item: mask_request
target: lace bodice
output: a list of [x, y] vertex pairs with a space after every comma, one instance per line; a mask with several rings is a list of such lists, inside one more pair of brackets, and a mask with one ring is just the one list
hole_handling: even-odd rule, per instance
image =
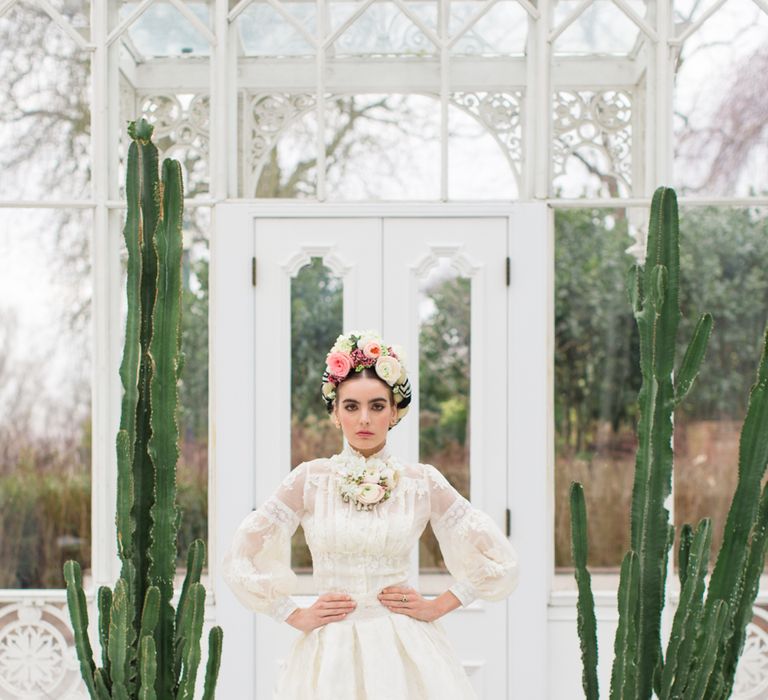
[[343, 592], [377, 607], [376, 594], [386, 586], [407, 583], [411, 552], [429, 521], [433, 528], [447, 567], [456, 581], [450, 589], [465, 607], [478, 597], [495, 601], [508, 595], [516, 585], [518, 570], [517, 557], [508, 540], [487, 514], [478, 510], [456, 491], [434, 466], [423, 464], [402, 465], [391, 456], [386, 446], [372, 458], [386, 460], [400, 475], [390, 497], [370, 510], [357, 510], [353, 504], [343, 501], [339, 492], [339, 466], [345, 460], [366, 459], [348, 445], [338, 456], [302, 463], [292, 470], [272, 496], [243, 520], [223, 561], [223, 578], [246, 607], [283, 621], [298, 606], [291, 597], [298, 581], [290, 566], [290, 540], [297, 527], [301, 523], [313, 558], [314, 581], [318, 593]]

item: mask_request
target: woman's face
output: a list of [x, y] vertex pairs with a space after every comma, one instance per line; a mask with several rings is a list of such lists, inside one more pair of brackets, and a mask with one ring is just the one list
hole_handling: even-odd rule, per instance
[[396, 407], [390, 397], [390, 392], [384, 383], [377, 379], [363, 376], [355, 379], [344, 381], [338, 386], [334, 413], [340, 423], [345, 437], [351, 446], [365, 456], [373, 454], [384, 446], [390, 425], [397, 415]]

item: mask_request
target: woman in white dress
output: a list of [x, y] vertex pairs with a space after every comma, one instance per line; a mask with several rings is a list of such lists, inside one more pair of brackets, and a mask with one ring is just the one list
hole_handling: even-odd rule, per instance
[[[326, 359], [322, 393], [333, 420], [348, 442], [340, 454], [302, 463], [294, 468], [271, 497], [243, 520], [223, 561], [223, 576], [244, 606], [290, 624], [302, 632], [294, 644], [276, 687], [276, 700], [469, 700], [477, 698], [438, 618], [477, 599], [502, 600], [515, 588], [518, 572], [517, 557], [507, 538], [490, 518], [463, 498], [434, 466], [400, 462], [386, 447], [387, 432], [406, 414], [411, 396], [402, 350], [388, 346], [373, 332], [354, 331], [339, 337]], [[433, 526], [444, 560], [456, 583], [434, 599], [423, 598], [408, 582], [411, 553], [428, 521]], [[312, 555], [314, 584], [320, 595], [312, 606], [301, 609], [291, 597], [297, 580], [290, 566], [290, 540], [301, 523]]]

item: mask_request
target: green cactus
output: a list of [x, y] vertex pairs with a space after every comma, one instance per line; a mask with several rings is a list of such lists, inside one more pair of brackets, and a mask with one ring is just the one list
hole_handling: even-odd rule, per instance
[[588, 547], [586, 509], [582, 485], [574, 482], [570, 493], [572, 541], [572, 551], [579, 594], [577, 609], [577, 615], [583, 667], [582, 681], [585, 697], [589, 700], [596, 700], [599, 696], [597, 673], [597, 637], [593, 595], [591, 589], [591, 578], [587, 569]]
[[[631, 547], [622, 565], [619, 592], [619, 614], [610, 697], [614, 700], [648, 700], [654, 692], [660, 700], [726, 700], [730, 695], [768, 547], [768, 486], [760, 497], [760, 486], [768, 461], [768, 330], [741, 434], [738, 483], [727, 520], [722, 544], [704, 601], [704, 592], [711, 533], [709, 520], [702, 520], [694, 534], [688, 524], [681, 528], [679, 553], [681, 594], [665, 655], [661, 650], [661, 623], [669, 554], [675, 532], [664, 504], [671, 491], [673, 459], [672, 450], [673, 412], [690, 390], [699, 373], [713, 325], [710, 314], [701, 315], [680, 365], [674, 373], [679, 307], [679, 237], [676, 195], [672, 189], [659, 188], [653, 196], [645, 264], [631, 268], [628, 280], [629, 297], [639, 330], [642, 383], [639, 395], [638, 445], [631, 506]], [[582, 489], [572, 486], [573, 553], [581, 607], [594, 604], [582, 552], [586, 552], [584, 506], [573, 495]], [[582, 646], [591, 645], [594, 633], [579, 623]], [[583, 654], [585, 676], [592, 671], [592, 660]], [[584, 685], [587, 698], [595, 697]]]
[[633, 697], [637, 683], [637, 668], [636, 664], [637, 642], [636, 620], [632, 613], [637, 607], [639, 595], [639, 564], [637, 554], [631, 550], [626, 554], [622, 563], [618, 595], [619, 613], [619, 621], [614, 646], [614, 659], [611, 678], [611, 698]]
[[[176, 503], [176, 466], [179, 454], [176, 416], [183, 357], [181, 350], [181, 270], [183, 193], [180, 163], [165, 159], [159, 181], [157, 149], [151, 141], [153, 127], [142, 119], [127, 128], [132, 141], [129, 149], [126, 180], [127, 214], [124, 234], [128, 255], [127, 287], [128, 309], [124, 350], [120, 370], [123, 391], [121, 420], [116, 442], [118, 470], [116, 519], [118, 552], [122, 566], [115, 588], [101, 587], [98, 592], [99, 638], [102, 650], [102, 667], [96, 668], [88, 636], [88, 617], [79, 564], [69, 560], [64, 567], [69, 610], [82, 677], [92, 700], [192, 700], [199, 663], [205, 593], [200, 577], [205, 561], [205, 544], [198, 539], [190, 546], [187, 571], [177, 611], [171, 605], [180, 513]], [[213, 700], [220, 662], [223, 634], [220, 627], [213, 627], [209, 635], [209, 654], [203, 699]]]

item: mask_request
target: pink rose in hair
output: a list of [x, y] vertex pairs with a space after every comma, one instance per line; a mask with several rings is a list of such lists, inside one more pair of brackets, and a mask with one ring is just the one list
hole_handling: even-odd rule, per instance
[[347, 353], [336, 351], [328, 354], [326, 360], [328, 373], [340, 379], [345, 378], [352, 368], [352, 360]]
[[382, 352], [381, 346], [378, 342], [374, 341], [370, 341], [364, 345], [362, 349], [363, 353], [366, 357], [376, 359], [380, 357]]

